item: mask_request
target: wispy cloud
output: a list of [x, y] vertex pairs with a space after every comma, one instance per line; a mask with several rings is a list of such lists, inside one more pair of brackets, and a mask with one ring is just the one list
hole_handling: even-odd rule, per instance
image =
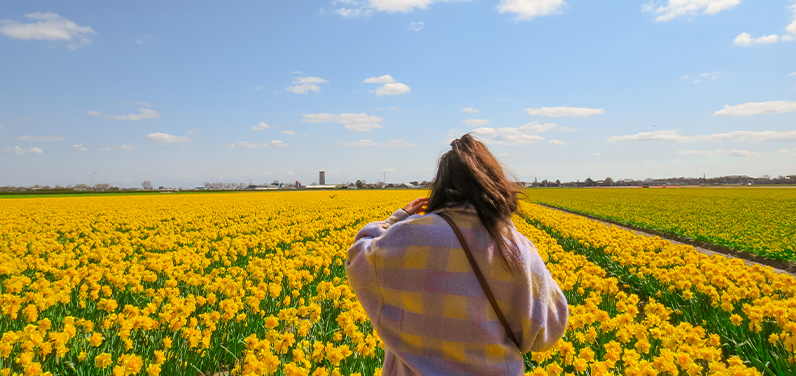
[[284, 134], [286, 135], [290, 135], [289, 136], [295, 135], [296, 132], [294, 131], [287, 130], [280, 132]]
[[136, 147], [129, 145], [115, 145], [111, 146], [106, 146], [98, 150], [107, 152], [112, 151], [134, 151]]
[[9, 146], [2, 150], [3, 153], [8, 154], [22, 155], [27, 154], [42, 154], [43, 150], [37, 147], [32, 147], [27, 149], [16, 146], [11, 147]]
[[268, 143], [255, 143], [244, 141], [241, 141], [227, 145], [232, 148], [244, 148], [248, 149], [261, 148], [268, 147]]
[[187, 143], [192, 141], [192, 139], [186, 136], [180, 136], [167, 134], [157, 132], [159, 133], [152, 133], [146, 136], [146, 140], [151, 142], [162, 143]]
[[388, 74], [377, 77], [371, 77], [364, 80], [363, 79], [363, 83], [371, 83], [378, 84], [393, 83], [397, 81], [390, 75]]
[[0, 33], [10, 38], [25, 40], [43, 40], [68, 41], [68, 48], [73, 49], [92, 43], [88, 36], [97, 34], [91, 27], [85, 26], [80, 26], [74, 22], [55, 13], [46, 13], [36, 12], [26, 14], [25, 17], [35, 22], [28, 23], [24, 23], [13, 20], [0, 20]]
[[479, 113], [479, 110], [475, 108], [471, 107], [465, 107], [467, 108], [462, 108], [462, 111], [468, 113]]
[[604, 109], [599, 107], [599, 109], [575, 107], [544, 107], [540, 108], [527, 108], [526, 111], [529, 115], [535, 116], [558, 117], [587, 117], [595, 115], [600, 115], [604, 113]]
[[126, 120], [130, 121], [134, 121], [146, 119], [154, 119], [160, 117], [160, 113], [156, 111], [149, 108], [141, 108], [138, 114], [117, 115], [107, 114], [101, 113], [97, 111], [91, 111], [87, 112], [87, 115], [92, 116], [96, 116], [101, 117], [107, 119]]
[[530, 20], [542, 16], [561, 13], [566, 3], [562, 0], [501, 0], [497, 8], [500, 13], [516, 13], [515, 20]]
[[490, 121], [486, 119], [467, 119], [465, 120], [461, 120], [468, 126], [482, 126], [490, 123]]
[[409, 24], [409, 30], [415, 31], [419, 31], [423, 29], [424, 25], [424, 22], [420, 21], [422, 22], [413, 22]]
[[338, 123], [344, 125], [346, 129], [363, 132], [368, 132], [375, 128], [383, 128], [379, 123], [383, 121], [383, 119], [379, 117], [362, 113], [357, 114], [353, 113], [329, 114], [331, 113], [321, 113], [317, 114], [302, 114], [304, 122], [319, 123], [329, 122]]
[[716, 111], [712, 116], [745, 116], [765, 114], [776, 114], [796, 111], [796, 101], [792, 101], [778, 100], [779, 101], [757, 102], [752, 102], [736, 105], [725, 105], [722, 110]]
[[261, 122], [256, 125], [252, 127], [252, 130], [258, 131], [266, 129], [273, 128], [273, 126], [269, 125], [264, 122]]
[[666, 5], [656, 6], [658, 2], [652, 1], [642, 7], [642, 11], [647, 12], [653, 12], [659, 14], [655, 21], [662, 22], [669, 21], [678, 17], [685, 16], [693, 16], [701, 13], [706, 14], [715, 14], [721, 11], [731, 9], [740, 3], [740, 0], [668, 0]]
[[87, 151], [90, 149], [81, 144], [74, 144], [72, 148], [77, 151], [81, 151], [82, 152]]
[[702, 155], [721, 156], [725, 156], [744, 157], [753, 156], [759, 154], [756, 152], [751, 152], [747, 150], [741, 150], [735, 149], [727, 151], [717, 149], [712, 151], [692, 150], [678, 150], [676, 153], [680, 155]]
[[547, 142], [551, 145], [558, 146], [562, 146], [566, 144], [564, 143], [566, 142], [554, 139]]
[[375, 77], [371, 77], [364, 80], [363, 83], [383, 84], [383, 85], [374, 90], [369, 91], [377, 96], [388, 95], [397, 95], [409, 92], [411, 91], [410, 87], [402, 83], [397, 82], [393, 77], [388, 74], [383, 76]]
[[297, 77], [293, 79], [292, 83], [295, 86], [290, 86], [285, 89], [296, 94], [306, 94], [311, 91], [316, 92], [320, 92], [320, 87], [316, 84], [324, 83], [328, 83], [328, 81], [319, 77], [310, 76], [306, 77]]
[[335, 145], [339, 146], [354, 147], [362, 147], [385, 146], [394, 148], [403, 147], [414, 147], [415, 145], [403, 140], [390, 140], [385, 143], [364, 139], [356, 141], [336, 141]]
[[25, 135], [27, 136], [22, 136], [17, 139], [18, 141], [27, 142], [49, 142], [65, 140], [63, 136], [54, 135], [38, 136], [33, 136]]
[[776, 131], [737, 131], [707, 135], [685, 136], [679, 135], [680, 130], [663, 130], [652, 132], [643, 132], [631, 135], [617, 136], [610, 137], [607, 141], [612, 142], [654, 141], [659, 141], [678, 142], [682, 143], [689, 142], [712, 142], [736, 140], [745, 141], [785, 141], [796, 140], [796, 131], [786, 131], [782, 132]]
[[781, 38], [775, 34], [769, 35], [765, 35], [756, 38], [752, 38], [750, 33], [745, 32], [738, 35], [733, 41], [734, 44], [740, 46], [749, 46], [759, 44], [769, 44], [778, 42]]
[[484, 127], [473, 130], [472, 133], [478, 136], [488, 143], [495, 144], [512, 146], [519, 145], [528, 145], [544, 139], [537, 134], [557, 128], [557, 124], [551, 123], [539, 123], [535, 121], [515, 128], [507, 127], [498, 128]]

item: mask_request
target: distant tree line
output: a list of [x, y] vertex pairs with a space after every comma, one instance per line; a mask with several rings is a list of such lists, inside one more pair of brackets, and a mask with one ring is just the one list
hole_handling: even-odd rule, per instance
[[773, 178], [767, 175], [762, 176], [757, 178], [743, 175], [734, 175], [730, 176], [726, 176], [707, 178], [702, 177], [698, 178], [686, 177], [656, 178], [658, 179], [648, 178], [643, 180], [625, 179], [615, 180], [610, 177], [600, 180], [595, 180], [588, 176], [584, 181], [577, 180], [573, 182], [566, 182], [542, 180], [541, 182], [526, 183], [525, 186], [532, 187], [588, 187], [611, 186], [633, 186], [686, 185], [792, 185], [796, 184], [796, 175], [780, 176]]

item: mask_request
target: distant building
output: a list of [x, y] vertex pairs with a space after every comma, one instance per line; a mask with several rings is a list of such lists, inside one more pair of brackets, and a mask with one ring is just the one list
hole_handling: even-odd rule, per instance
[[327, 184], [325, 182], [325, 171], [319, 171], [319, 185], [323, 186], [323, 185]]

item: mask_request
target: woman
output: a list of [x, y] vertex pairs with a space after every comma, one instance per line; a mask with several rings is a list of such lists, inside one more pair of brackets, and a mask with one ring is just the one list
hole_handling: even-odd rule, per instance
[[[452, 149], [440, 158], [430, 197], [414, 200], [384, 221], [370, 223], [360, 230], [348, 253], [346, 269], [351, 285], [385, 345], [384, 375], [521, 375], [525, 371], [521, 353], [548, 350], [564, 334], [569, 309], [566, 300], [530, 241], [516, 231], [510, 216], [517, 210], [519, 188], [505, 176], [500, 165], [483, 143], [466, 134], [451, 143]], [[464, 247], [468, 247], [478, 270], [483, 274], [483, 285], [467, 257]], [[453, 226], [458, 229], [463, 241], [459, 240]], [[426, 205], [428, 214], [418, 215]]]

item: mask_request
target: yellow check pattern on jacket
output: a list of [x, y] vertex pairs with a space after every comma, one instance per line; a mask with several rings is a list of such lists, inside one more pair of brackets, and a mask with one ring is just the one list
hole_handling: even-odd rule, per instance
[[368, 224], [357, 233], [354, 245], [348, 251], [346, 269], [351, 285], [386, 347], [383, 375], [520, 375], [525, 371], [521, 352], [548, 350], [563, 335], [567, 322], [568, 310], [567, 301], [531, 242], [512, 227], [511, 232], [520, 251], [522, 266], [519, 270], [509, 271], [472, 207], [462, 206], [444, 209], [459, 227], [514, 334], [520, 344], [519, 348], [510, 340], [487, 299], [452, 228], [435, 213], [409, 216], [405, 211], [399, 210], [386, 220]]

